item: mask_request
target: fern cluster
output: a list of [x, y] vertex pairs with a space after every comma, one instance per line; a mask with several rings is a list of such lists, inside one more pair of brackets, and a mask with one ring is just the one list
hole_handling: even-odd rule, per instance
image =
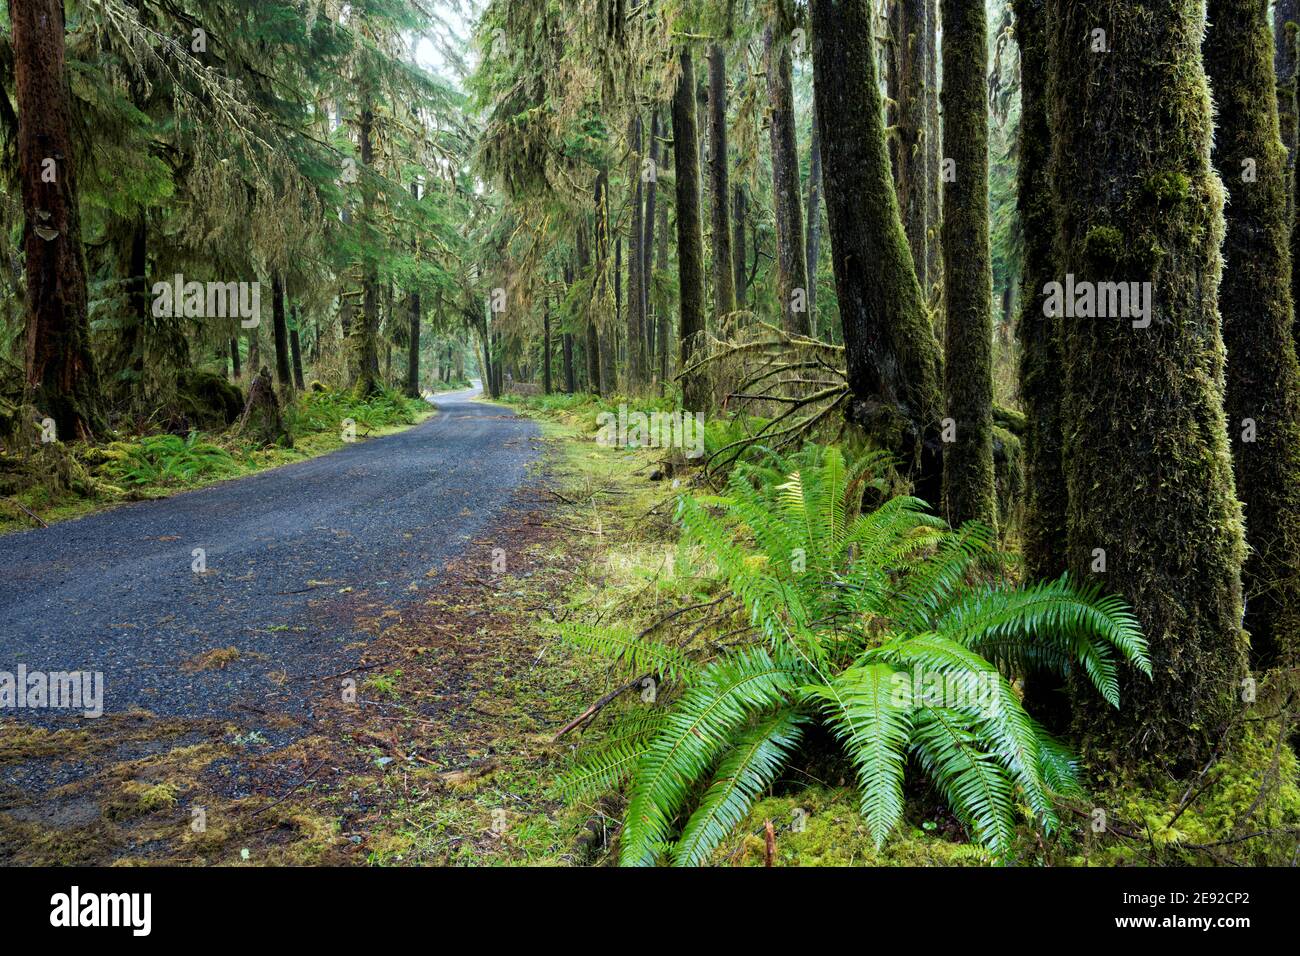
[[127, 484], [142, 485], [170, 485], [185, 484], [204, 479], [234, 475], [239, 471], [239, 465], [226, 450], [203, 439], [199, 432], [192, 432], [185, 438], [168, 434], [145, 437], [130, 443], [114, 442], [104, 452], [109, 461], [108, 469], [115, 479]]
[[653, 672], [679, 690], [668, 708], [655, 708], [601, 743], [561, 780], [572, 797], [628, 786], [628, 803], [619, 846], [624, 865], [702, 864], [798, 751], [807, 727], [818, 722], [833, 731], [856, 770], [861, 815], [878, 847], [883, 844], [904, 813], [903, 781], [909, 762], [927, 776], [977, 841], [1003, 860], [1012, 846], [1017, 803], [1023, 803], [1047, 832], [1058, 826], [1053, 797], [1080, 792], [1075, 758], [1025, 711], [1007, 676], [1028, 670], [1081, 671], [1109, 704], [1119, 707], [1117, 667], [1124, 660], [1150, 676], [1145, 638], [1123, 601], [1068, 579], [1017, 586], [1004, 573], [991, 530], [974, 522], [951, 530], [914, 497], [895, 497], [865, 514], [858, 508], [869, 485], [884, 490], [884, 459], [872, 454], [850, 468], [837, 448], [802, 451], [785, 470], [747, 465], [734, 470], [724, 496], [682, 497], [677, 512], [685, 543], [707, 555], [747, 612], [756, 639], [698, 661], [671, 643], [643, 639], [625, 628], [567, 625], [563, 633], [577, 645], [612, 656], [631, 673]]

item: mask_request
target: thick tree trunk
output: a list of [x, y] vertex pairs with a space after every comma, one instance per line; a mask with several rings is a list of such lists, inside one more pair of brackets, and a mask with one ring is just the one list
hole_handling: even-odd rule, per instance
[[122, 353], [125, 367], [130, 373], [126, 391], [131, 392], [141, 387], [145, 366], [145, 331], [148, 326], [150, 315], [149, 286], [147, 280], [147, 254], [148, 248], [147, 213], [142, 209], [137, 216], [131, 234], [127, 275], [128, 305], [128, 320], [122, 332]]
[[1239, 497], [1245, 509], [1249, 555], [1243, 577], [1246, 606], [1245, 628], [1251, 635], [1252, 655], [1260, 665], [1300, 664], [1300, 373], [1291, 334], [1294, 310], [1289, 279], [1292, 271], [1286, 215], [1286, 151], [1279, 141], [1270, 31], [1264, 7], [1256, 0], [1209, 0], [1209, 32], [1202, 51], [1218, 110], [1214, 160], [1228, 193], [1224, 275], [1219, 294], [1224, 343], [1228, 354], [1225, 404]]
[[419, 397], [420, 393], [421, 304], [421, 299], [419, 291], [413, 290], [410, 294], [410, 319], [406, 384], [406, 394], [410, 397]]
[[808, 309], [810, 334], [815, 336], [817, 332], [816, 298], [820, 240], [821, 234], [821, 191], [822, 169], [820, 142], [820, 125], [817, 119], [815, 96], [810, 141], [810, 163], [809, 167], [806, 240], [806, 263], [808, 278]]
[[[992, 274], [988, 211], [987, 34], [984, 5], [963, 0], [943, 0], [944, 21], [942, 106], [944, 118], [944, 157], [955, 163], [956, 177], [944, 187], [945, 216], [942, 228], [945, 278], [945, 394], [948, 423], [954, 431], [944, 439], [944, 498], [946, 518], [954, 527], [973, 519], [992, 526], [996, 523], [992, 430]], [[911, 246], [917, 260], [924, 261], [924, 244]], [[923, 190], [917, 190], [918, 204], [923, 198]], [[911, 152], [906, 143], [901, 153]]]
[[928, 319], [900, 218], [886, 147], [877, 74], [870, 0], [812, 0], [813, 55], [831, 247], [852, 399], [849, 416], [896, 455], [902, 468], [913, 478], [917, 495], [938, 507], [941, 492], [942, 456], [939, 433], [942, 404], [939, 348]]
[[294, 387], [292, 376], [290, 350], [285, 307], [285, 294], [282, 280], [279, 272], [274, 272], [272, 278], [272, 299], [273, 333], [277, 382], [281, 389], [291, 392]]
[[[677, 243], [680, 298], [680, 370], [687, 370], [695, 349], [697, 337], [704, 329], [704, 285], [703, 242], [700, 213], [699, 154], [697, 139], [694, 68], [690, 49], [684, 46], [680, 53], [680, 74], [672, 105], [676, 197]], [[705, 376], [697, 372], [684, 377], [682, 382], [683, 408], [693, 411], [705, 411], [709, 405]]]
[[723, 317], [735, 311], [736, 303], [731, 242], [729, 163], [726, 120], [727, 96], [726, 58], [722, 47], [716, 43], [711, 45], [708, 53], [709, 95], [708, 103], [710, 158], [709, 164], [713, 257], [714, 313], [720, 330]]
[[241, 379], [241, 365], [239, 344], [237, 338], [231, 338], [229, 341], [229, 350], [232, 373], [232, 378], [236, 380]]
[[1063, 471], [1061, 416], [1063, 369], [1059, 338], [1059, 319], [1046, 315], [1043, 290], [1056, 276], [1053, 248], [1056, 224], [1049, 170], [1051, 139], [1046, 100], [1048, 78], [1047, 69], [1046, 0], [1015, 0], [1015, 26], [1021, 62], [1021, 113], [1017, 205], [1025, 247], [1021, 269], [1020, 311], [1016, 329], [1020, 343], [1020, 394], [1027, 421], [1023, 442], [1026, 498], [1022, 534], [1022, 550], [1029, 579], [1055, 579], [1067, 569], [1065, 552], [1067, 495]]
[[811, 331], [808, 307], [808, 280], [792, 86], [792, 62], [789, 46], [789, 24], [768, 24], [764, 34], [770, 109], [770, 130], [773, 176], [773, 202], [775, 215], [778, 271], [777, 286], [783, 328], [790, 333], [808, 335]]
[[925, 131], [926, 120], [927, 26], [926, 0], [897, 0], [893, 8], [892, 31], [895, 41], [898, 108], [896, 123], [897, 159], [896, 174], [900, 209], [919, 282], [923, 290], [928, 287], [928, 267], [927, 244], [928, 221], [927, 190], [928, 176]]
[[1081, 694], [1075, 725], [1091, 757], [1137, 759], [1179, 770], [1201, 763], [1240, 707], [1238, 696], [1245, 663], [1240, 574], [1245, 545], [1224, 424], [1223, 347], [1217, 310], [1223, 233], [1222, 186], [1208, 163], [1214, 127], [1201, 56], [1204, 0], [1110, 0], [1106, 32], [1099, 35], [1095, 4], [1081, 0], [1051, 0], [1049, 72], [1053, 152], [1051, 175], [1060, 216], [1060, 283], [1146, 283], [1145, 316], [1120, 316], [1062, 319], [1065, 365], [1064, 456], [1068, 491], [1069, 567], [1078, 578], [1118, 592], [1132, 605], [1149, 641], [1153, 680], [1125, 668], [1121, 676], [1122, 710], [1115, 711], [1093, 694]]
[[23, 241], [26, 275], [26, 329], [25, 380], [37, 408], [54, 420], [59, 439], [90, 439], [106, 427], [99, 408], [98, 381], [90, 348], [86, 275], [80, 223], [76, 167], [71, 140], [70, 97], [65, 69], [63, 0], [10, 0], [9, 7], [14, 74], [19, 117], [17, 158], [25, 222]]

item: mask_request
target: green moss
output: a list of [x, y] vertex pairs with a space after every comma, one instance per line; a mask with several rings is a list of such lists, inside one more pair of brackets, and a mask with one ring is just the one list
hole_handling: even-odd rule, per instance
[[714, 853], [713, 865], [765, 866], [765, 821], [771, 820], [776, 837], [775, 866], [984, 866], [992, 862], [986, 850], [978, 846], [939, 835], [939, 822], [927, 820], [901, 829], [878, 851], [854, 805], [853, 790], [814, 787], [789, 796], [770, 797], [756, 803], [746, 818]]
[[1083, 245], [1083, 253], [1087, 260], [1101, 267], [1119, 262], [1124, 256], [1127, 239], [1121, 230], [1112, 226], [1102, 225], [1094, 227], [1087, 232]]
[[1177, 171], [1162, 171], [1149, 176], [1146, 181], [1146, 188], [1157, 202], [1168, 205], [1185, 201], [1191, 194], [1191, 182], [1185, 174]]

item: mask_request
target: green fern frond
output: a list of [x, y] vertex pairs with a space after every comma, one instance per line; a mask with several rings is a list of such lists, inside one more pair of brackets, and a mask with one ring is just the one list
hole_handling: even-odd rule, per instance
[[576, 622], [564, 622], [559, 627], [559, 632], [564, 639], [579, 648], [619, 662], [623, 670], [633, 677], [650, 671], [668, 680], [679, 680], [689, 685], [699, 670], [680, 648], [639, 637], [629, 629], [618, 625], [595, 627]]
[[695, 866], [703, 862], [744, 817], [760, 793], [770, 785], [802, 738], [802, 717], [792, 710], [784, 710], [743, 733], [721, 760], [712, 783], [685, 827], [674, 853], [674, 864], [681, 866]]
[[669, 839], [672, 824], [691, 786], [708, 772], [718, 755], [730, 744], [732, 730], [745, 722], [750, 715], [784, 706], [797, 683], [797, 676], [772, 660], [764, 648], [756, 647], [736, 652], [705, 667], [696, 683], [683, 694], [636, 768], [621, 840], [620, 861], [626, 865], [648, 865], [655, 861], [655, 847]]

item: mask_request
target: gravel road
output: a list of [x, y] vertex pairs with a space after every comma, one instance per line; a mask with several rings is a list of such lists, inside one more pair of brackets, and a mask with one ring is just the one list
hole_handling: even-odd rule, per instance
[[[238, 719], [250, 707], [309, 715], [312, 681], [353, 666], [385, 610], [401, 611], [433, 596], [438, 581], [426, 573], [469, 548], [491, 549], [474, 539], [510, 502], [535, 454], [536, 425], [500, 407], [474, 402], [474, 390], [437, 396], [438, 415], [402, 433], [357, 443], [320, 457], [158, 501], [135, 503], [45, 529], [0, 536], [0, 671], [102, 671], [106, 714], [141, 707], [161, 716]], [[207, 651], [236, 647], [240, 656], [223, 668], [194, 669], [194, 661]], [[53, 710], [3, 709], [0, 714], [50, 724], [77, 718]], [[191, 569], [198, 547], [206, 552], [206, 573]]]

